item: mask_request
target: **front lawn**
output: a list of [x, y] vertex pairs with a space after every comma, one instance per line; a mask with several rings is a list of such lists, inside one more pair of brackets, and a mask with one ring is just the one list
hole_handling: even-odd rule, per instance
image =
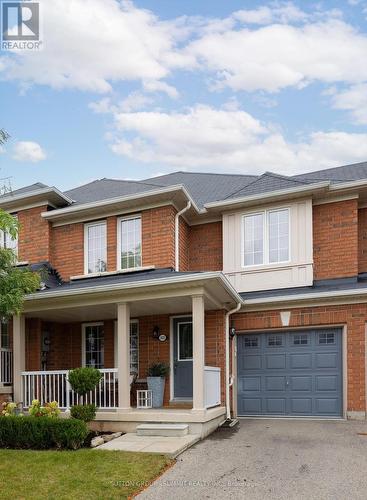
[[162, 455], [83, 449], [76, 451], [30, 451], [6, 450], [2, 449], [0, 453], [0, 482], [1, 486], [0, 495], [2, 499], [22, 498], [27, 499], [53, 498], [64, 499], [120, 499], [127, 498], [135, 492], [139, 491], [143, 485], [147, 484], [160, 474], [172, 461]]

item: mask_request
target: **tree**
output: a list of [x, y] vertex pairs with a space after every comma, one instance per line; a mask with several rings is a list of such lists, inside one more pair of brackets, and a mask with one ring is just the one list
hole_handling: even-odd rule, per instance
[[[22, 268], [16, 267], [17, 257], [15, 253], [12, 249], [0, 247], [0, 319], [6, 320], [11, 316], [15, 314], [19, 314], [23, 308], [24, 299], [26, 294], [35, 292], [40, 286], [40, 274], [31, 271], [29, 268]], [[17, 237], [19, 226], [18, 220], [8, 213], [0, 209], [0, 234], [4, 234], [9, 235], [13, 240]]]
[[4, 144], [10, 137], [9, 135], [4, 129], [0, 129], [0, 146]]

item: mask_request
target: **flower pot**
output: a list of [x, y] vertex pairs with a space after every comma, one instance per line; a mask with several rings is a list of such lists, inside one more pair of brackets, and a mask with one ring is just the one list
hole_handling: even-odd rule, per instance
[[152, 404], [153, 408], [159, 408], [163, 406], [163, 402], [165, 383], [165, 378], [163, 377], [147, 377], [147, 381], [148, 389], [152, 391]]

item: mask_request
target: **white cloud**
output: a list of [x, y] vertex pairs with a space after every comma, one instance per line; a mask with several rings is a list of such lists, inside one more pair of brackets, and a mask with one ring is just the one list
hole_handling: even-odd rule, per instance
[[335, 109], [345, 110], [350, 112], [351, 117], [354, 122], [358, 124], [367, 124], [367, 83], [355, 85], [346, 90], [339, 92], [335, 89], [331, 92], [332, 98], [332, 104]]
[[275, 2], [270, 6], [261, 6], [256, 9], [246, 10], [241, 10], [234, 13], [232, 17], [246, 24], [256, 24], [263, 25], [275, 22], [286, 23], [304, 21], [310, 16], [300, 9], [291, 2], [279, 3]]
[[367, 134], [350, 134], [338, 131], [327, 132], [317, 131], [296, 142], [287, 141], [282, 133], [274, 126], [263, 123], [244, 111], [229, 107], [218, 109], [202, 105], [198, 105], [183, 112], [174, 112], [170, 113], [156, 112], [114, 113], [116, 131], [110, 148], [117, 154], [139, 161], [164, 165], [174, 168], [195, 169], [208, 169], [215, 168], [220, 171], [233, 171], [253, 173], [262, 173], [265, 169], [288, 174], [364, 160], [367, 156]]
[[143, 84], [144, 89], [148, 92], [163, 92], [167, 94], [171, 98], [175, 99], [179, 97], [179, 94], [176, 88], [170, 85], [165, 82], [157, 80], [151, 80], [149, 81], [144, 81]]
[[358, 61], [364, 61], [367, 51], [367, 36], [359, 32], [341, 20], [333, 18], [318, 22], [307, 23], [297, 26], [286, 24], [271, 24], [254, 28], [231, 29], [207, 34], [190, 43], [184, 51], [199, 61], [202, 67], [216, 74], [217, 88], [228, 87], [236, 91], [240, 90], [276, 92], [287, 87], [296, 87], [301, 88], [314, 80], [329, 83], [340, 82], [359, 83], [367, 80], [367, 65], [359, 64]]
[[36, 163], [46, 159], [46, 154], [42, 148], [38, 143], [30, 141], [19, 141], [14, 144], [12, 158], [17, 161], [26, 162]]
[[[0, 78], [11, 80], [15, 79], [23, 82], [49, 85], [54, 88], [74, 88], [99, 92], [110, 92], [112, 82], [123, 80], [158, 80], [168, 75], [168, 59], [173, 66], [171, 52], [176, 40], [180, 35], [180, 27], [173, 22], [161, 22], [151, 11], [135, 8], [130, 1], [108, 0], [70, 0], [66, 2], [62, 0], [40, 0], [44, 23], [44, 47], [42, 51], [17, 53], [0, 59]], [[181, 56], [175, 54], [175, 65], [181, 65]]]

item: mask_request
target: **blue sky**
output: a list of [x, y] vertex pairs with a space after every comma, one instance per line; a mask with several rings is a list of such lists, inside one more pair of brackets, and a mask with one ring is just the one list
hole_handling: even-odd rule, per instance
[[39, 181], [65, 189], [102, 177], [139, 179], [176, 170], [246, 173], [260, 173], [266, 170], [289, 174], [367, 160], [367, 1], [319, 2], [192, 1], [144, 0], [133, 2], [114, 0], [69, 0], [65, 9], [65, 0], [41, 0], [43, 50], [38, 52], [20, 52], [0, 51], [0, 125], [10, 133], [12, 139], [0, 153], [0, 177], [11, 177], [13, 188]]

